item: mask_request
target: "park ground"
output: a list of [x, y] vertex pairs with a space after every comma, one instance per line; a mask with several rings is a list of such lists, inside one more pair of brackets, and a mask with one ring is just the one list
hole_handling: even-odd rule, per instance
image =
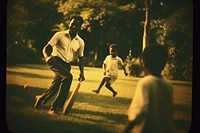
[[[6, 123], [8, 130], [14, 133], [42, 133], [46, 132], [51, 133], [120, 133], [124, 127], [127, 121], [127, 110], [134, 94], [136, 83], [141, 78], [133, 77], [125, 77], [122, 70], [119, 71], [119, 79], [113, 84], [113, 88], [119, 93], [116, 98], [112, 98], [112, 93], [103, 87], [99, 95], [93, 93], [92, 90], [97, 88], [102, 78], [102, 68], [97, 68], [85, 67], [85, 76], [86, 80], [82, 83], [74, 105], [69, 115], [61, 115], [51, 116], [47, 113], [54, 99], [51, 99], [42, 109], [38, 110], [34, 109], [33, 106], [35, 100], [35, 96], [42, 93], [44, 91], [50, 86], [52, 79], [54, 75], [52, 71], [50, 71], [47, 65], [43, 64], [22, 64], [24, 65], [7, 66], [6, 71]], [[189, 130], [191, 125], [192, 103], [192, 82], [170, 80], [174, 87], [174, 93], [173, 98], [175, 105], [175, 113], [174, 117], [175, 125], [175, 133], [187, 133]], [[70, 94], [78, 83], [79, 70], [77, 66], [72, 66], [72, 72], [74, 75], [74, 79], [70, 90]], [[23, 87], [26, 83], [29, 87], [27, 91]]]

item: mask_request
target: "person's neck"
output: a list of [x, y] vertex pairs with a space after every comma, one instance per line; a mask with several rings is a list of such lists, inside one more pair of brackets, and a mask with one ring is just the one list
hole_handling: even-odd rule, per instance
[[150, 74], [152, 75], [159, 78], [163, 78], [162, 77], [160, 74]]
[[145, 71], [145, 75], [150, 75], [161, 78], [162, 77], [160, 73], [156, 74], [157, 73], [153, 73], [147, 70]]
[[72, 39], [78, 34], [75, 33], [69, 32], [71, 39]]
[[116, 58], [117, 56], [118, 55], [113, 55], [115, 56], [111, 55], [112, 58]]

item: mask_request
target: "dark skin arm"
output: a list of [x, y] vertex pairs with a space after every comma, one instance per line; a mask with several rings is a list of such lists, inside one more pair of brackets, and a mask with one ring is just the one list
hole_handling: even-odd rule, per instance
[[106, 75], [106, 64], [103, 64], [103, 67], [104, 73], [102, 74]]
[[43, 51], [43, 55], [46, 60], [47, 57], [51, 57], [50, 56], [53, 50], [52, 46], [49, 44], [48, 44], [44, 46]]
[[122, 68], [124, 72], [125, 76], [129, 75], [128, 74], [126, 71], [126, 69], [124, 65], [123, 64]]
[[84, 68], [83, 57], [79, 57], [79, 65], [80, 73], [78, 81], [79, 80], [80, 81], [84, 81], [85, 80], [84, 73]]

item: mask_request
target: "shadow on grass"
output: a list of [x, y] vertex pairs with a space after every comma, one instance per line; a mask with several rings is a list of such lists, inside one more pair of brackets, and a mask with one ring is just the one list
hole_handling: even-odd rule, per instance
[[[53, 133], [114, 133], [114, 131], [104, 128], [101, 127], [97, 125], [93, 125], [86, 123], [79, 123], [67, 120], [59, 120], [53, 119], [46, 115], [37, 116], [32, 115], [31, 112], [30, 111], [30, 116], [26, 116], [17, 114], [13, 114], [9, 113], [7, 116], [7, 123], [9, 130], [13, 132], [14, 133], [46, 133], [44, 132]], [[57, 116], [50, 116], [56, 118], [55, 117]]]
[[104, 120], [100, 119], [85, 118], [88, 120], [92, 122], [99, 123], [106, 123], [108, 121], [112, 122], [116, 124], [124, 124], [126, 122], [127, 116], [124, 114], [118, 114], [103, 112], [97, 112], [88, 110], [74, 109], [73, 109], [70, 114], [71, 115], [74, 117], [77, 117], [78, 119], [79, 116], [75, 114], [79, 114], [81, 113], [83, 115], [90, 116], [88, 115], [93, 116], [95, 116], [104, 118]]
[[49, 68], [47, 64], [46, 63], [42, 64], [19, 64], [8, 66], [12, 68], [13, 67], [18, 67], [25, 68], [34, 69], [45, 70], [49, 70]]
[[38, 74], [33, 73], [19, 72], [15, 72], [7, 71], [7, 74], [21, 76], [26, 77], [35, 78], [48, 79], [52, 79], [52, 77], [48, 76], [46, 76]]
[[[79, 92], [77, 96], [77, 98], [76, 102], [87, 102], [89, 104], [97, 106], [106, 107], [112, 107], [110, 108], [114, 107], [113, 108], [119, 107], [117, 108], [125, 107], [129, 106], [129, 104], [131, 101], [131, 99], [127, 98], [118, 97], [114, 98], [111, 96], [106, 96], [94, 94], [86, 93]], [[129, 103], [126, 106], [126, 104], [124, 106], [124, 103]]]
[[[71, 115], [63, 116], [58, 116], [51, 118], [47, 113], [49, 108], [49, 104], [45, 105], [45, 107], [40, 110], [34, 110], [33, 106], [35, 98], [35, 95], [41, 94], [44, 90], [44, 88], [30, 88], [28, 91], [24, 90], [22, 86], [12, 85], [14, 84], [10, 84], [6, 86], [6, 122], [8, 127], [13, 133], [17, 132], [23, 133], [27, 132], [32, 133], [38, 132], [39, 133], [49, 132], [49, 133], [53, 132], [64, 133], [64, 132], [71, 133], [113, 133], [117, 131], [108, 125], [110, 124], [106, 120], [110, 121], [114, 124], [118, 123], [123, 125], [125, 122], [126, 116], [122, 114], [106, 113], [97, 112], [93, 111], [89, 111], [82, 109], [72, 109]], [[119, 98], [114, 99], [109, 97], [103, 96], [104, 97], [93, 94], [80, 93], [77, 97], [76, 101], [78, 104], [82, 102], [87, 102], [96, 106], [100, 106], [108, 108], [107, 104], [111, 104], [109, 102], [113, 100], [114, 105], [110, 106], [116, 107], [121, 104], [116, 101], [124, 100], [125, 103], [128, 99]], [[92, 119], [93, 116], [97, 117], [99, 116], [105, 118], [105, 122], [97, 119]], [[89, 116], [89, 118], [84, 118], [85, 114]], [[97, 99], [96, 101], [92, 101], [91, 99]], [[79, 118], [77, 114], [81, 114], [81, 118], [79, 115]], [[108, 126], [102, 126], [102, 123]], [[53, 101], [49, 101], [50, 104]]]
[[181, 129], [187, 131], [189, 131], [191, 123], [190, 121], [186, 120], [175, 119], [174, 122], [176, 129]]
[[191, 115], [191, 108], [188, 106], [183, 105], [179, 104], [175, 104], [175, 109], [176, 111], [180, 111], [185, 113]]
[[[175, 104], [175, 111], [177, 111], [180, 116], [181, 114], [182, 115], [181, 119], [179, 115], [179, 117], [178, 120], [176, 117], [174, 120], [174, 125], [176, 129], [181, 131], [182, 130], [187, 131], [185, 132], [189, 132], [189, 131], [191, 124], [191, 120], [190, 121], [191, 117], [192, 113], [191, 112], [191, 108], [188, 106], [177, 104]], [[188, 119], [189, 117], [190, 119]]]
[[[35, 95], [41, 94], [44, 90], [44, 88], [31, 88], [27, 91], [21, 86], [14, 85], [9, 83], [6, 87], [6, 123], [10, 130], [14, 133], [27, 133], [25, 132], [34, 133], [43, 133], [45, 132], [52, 133], [56, 132], [59, 133], [115, 133], [118, 131], [111, 125], [125, 125], [126, 119], [127, 118], [125, 113], [116, 113], [112, 112], [112, 110], [123, 109], [128, 109], [131, 99], [119, 97], [113, 98], [110, 96], [105, 96], [94, 94], [87, 93], [83, 93], [79, 92], [77, 96], [76, 103], [81, 106], [82, 103], [86, 103], [91, 106], [105, 108], [105, 111], [99, 111], [87, 110], [87, 106], [82, 108], [72, 108], [71, 113], [65, 116], [57, 116], [53, 117], [48, 115], [47, 112], [52, 102], [51, 100], [42, 110], [37, 110], [33, 109], [33, 105], [35, 100]], [[181, 119], [175, 119], [175, 128], [181, 131], [185, 131], [189, 130], [190, 126], [190, 120]], [[187, 115], [191, 115], [191, 109], [185, 106], [176, 104], [174, 109], [183, 113]], [[111, 110], [109, 113], [107, 110], [107, 108]], [[101, 117], [103, 119], [97, 119]]]
[[14, 85], [12, 84], [8, 84], [10, 85], [6, 85], [6, 105], [8, 106], [12, 106], [12, 105], [17, 107], [20, 108], [18, 107], [30, 106], [30, 103], [33, 104], [35, 99], [35, 96], [42, 93], [44, 90], [44, 88], [30, 88], [27, 90], [24, 89], [23, 86]]

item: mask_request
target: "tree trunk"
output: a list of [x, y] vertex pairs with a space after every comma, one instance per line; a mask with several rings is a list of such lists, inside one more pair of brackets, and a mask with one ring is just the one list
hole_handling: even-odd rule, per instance
[[145, 0], [145, 18], [144, 25], [143, 38], [142, 51], [143, 51], [145, 47], [149, 44], [149, 40], [150, 28], [150, 13], [151, 7], [150, 9], [152, 2], [152, 0]]

